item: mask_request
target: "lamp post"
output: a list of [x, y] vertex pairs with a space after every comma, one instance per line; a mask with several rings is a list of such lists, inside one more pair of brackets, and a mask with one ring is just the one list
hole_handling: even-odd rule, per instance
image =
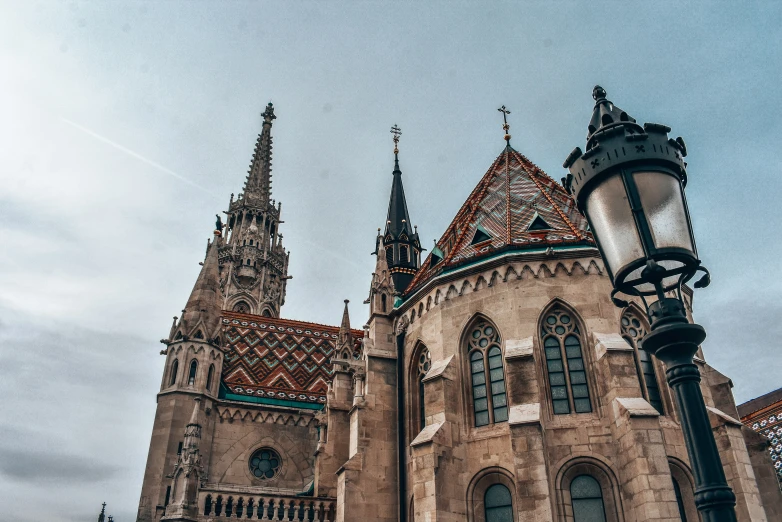
[[597, 85], [593, 91], [595, 105], [588, 129], [586, 152], [577, 147], [563, 164], [570, 171], [563, 183], [588, 221], [614, 287], [611, 297], [615, 305], [623, 307], [629, 304], [616, 294], [639, 297], [645, 304], [652, 330], [642, 341], [643, 348], [665, 362], [667, 381], [675, 395], [682, 428], [695, 480], [695, 503], [705, 522], [735, 521], [735, 496], [727, 483], [699, 385], [700, 373], [692, 358], [707, 335], [700, 325], [688, 323], [682, 296], [682, 286], [700, 271], [704, 275], [693, 284], [695, 288], [706, 287], [710, 281], [709, 274], [698, 258], [684, 191], [687, 181], [685, 157], [686, 148], [682, 138], [668, 139], [668, 126], [647, 123], [642, 126], [607, 99], [605, 90]]

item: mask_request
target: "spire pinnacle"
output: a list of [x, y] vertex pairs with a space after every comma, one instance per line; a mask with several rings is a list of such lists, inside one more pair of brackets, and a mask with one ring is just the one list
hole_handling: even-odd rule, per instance
[[215, 231], [215, 238], [208, 247], [207, 253], [200, 272], [183, 312], [180, 324], [182, 328], [182, 334], [193, 338], [200, 331], [202, 340], [210, 341], [216, 336], [219, 329], [222, 306], [222, 294], [219, 282], [219, 271], [218, 252], [222, 239], [217, 231]]
[[398, 147], [399, 140], [402, 133], [401, 129], [395, 123], [392, 127], [390, 132], [393, 134], [394, 149], [395, 161], [395, 167], [394, 172], [401, 172], [399, 168], [398, 155], [399, 152]]
[[511, 113], [511, 111], [507, 109], [505, 105], [501, 105], [503, 107], [496, 109], [503, 114], [503, 120], [504, 122], [502, 127], [505, 132], [504, 139], [509, 147], [511, 136], [509, 133], [509, 129], [510, 127], [507, 121], [507, 115]]
[[344, 345], [345, 343], [352, 344], [352, 337], [350, 327], [350, 323], [348, 307], [349, 301], [348, 299], [344, 299], [344, 306], [343, 315], [339, 331], [339, 342], [340, 346]]
[[257, 204], [268, 202], [271, 196], [271, 170], [272, 148], [271, 127], [275, 117], [273, 104], [270, 102], [261, 114], [262, 120], [262, 132], [258, 136], [244, 188], [244, 198]]

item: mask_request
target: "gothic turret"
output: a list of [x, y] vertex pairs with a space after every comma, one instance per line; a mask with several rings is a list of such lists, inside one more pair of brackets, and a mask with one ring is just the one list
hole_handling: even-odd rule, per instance
[[202, 427], [199, 419], [201, 397], [196, 397], [192, 414], [184, 432], [184, 439], [182, 449], [178, 457], [173, 473], [168, 477], [172, 479], [171, 486], [171, 502], [165, 509], [165, 514], [161, 520], [187, 522], [197, 520], [198, 514], [198, 491], [201, 484], [205, 479], [199, 447]]
[[[392, 129], [394, 144], [395, 165], [394, 165], [392, 186], [385, 229], [383, 236], [383, 243], [385, 247], [385, 256], [395, 287], [398, 291], [403, 292], [420, 267], [420, 254], [422, 250], [416, 228], [412, 224], [409, 217], [399, 164], [398, 152], [398, 143], [401, 130], [395, 125]], [[376, 250], [379, 256], [381, 251]]]
[[271, 127], [275, 117], [273, 105], [269, 102], [263, 114], [262, 132], [258, 136], [243, 192], [236, 199], [231, 195], [225, 228], [225, 243], [220, 249], [219, 258], [221, 285], [224, 291], [224, 309], [239, 312], [278, 317], [285, 298], [289, 254], [282, 245], [282, 236], [278, 231], [282, 206], [271, 198], [271, 172], [272, 146]]
[[336, 357], [342, 359], [352, 358], [355, 347], [350, 325], [348, 306], [349, 300], [345, 299], [344, 302], [344, 308], [343, 315], [338, 335], [337, 349], [336, 350], [337, 354]]

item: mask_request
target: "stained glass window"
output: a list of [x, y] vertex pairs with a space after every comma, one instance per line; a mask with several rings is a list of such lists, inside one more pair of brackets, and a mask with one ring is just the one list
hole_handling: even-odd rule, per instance
[[541, 335], [554, 413], [559, 414], [567, 414], [573, 411], [577, 413], [587, 413], [592, 411], [591, 403], [586, 374], [586, 368], [582, 350], [581, 334], [571, 314], [558, 307], [547, 313], [541, 327]]
[[485, 320], [480, 320], [471, 327], [467, 339], [469, 358], [472, 393], [475, 419], [475, 425], [479, 427], [493, 423], [508, 421], [508, 408], [500, 337], [495, 327]]
[[511, 493], [505, 485], [501, 484], [494, 484], [487, 489], [484, 498], [485, 522], [513, 522], [512, 505]]
[[281, 462], [279, 455], [276, 451], [270, 448], [261, 448], [254, 453], [249, 461], [249, 468], [254, 477], [263, 480], [267, 480], [273, 478], [279, 473]]
[[581, 475], [571, 480], [570, 489], [574, 521], [577, 522], [606, 522], [605, 512], [601, 487], [596, 479], [588, 475]]
[[648, 331], [645, 322], [638, 316], [634, 310], [628, 309], [623, 315], [621, 319], [621, 333], [623, 337], [633, 348], [636, 355], [636, 368], [639, 378], [644, 396], [650, 404], [662, 414], [664, 414], [662, 399], [657, 377], [651, 355], [643, 349], [641, 341]]

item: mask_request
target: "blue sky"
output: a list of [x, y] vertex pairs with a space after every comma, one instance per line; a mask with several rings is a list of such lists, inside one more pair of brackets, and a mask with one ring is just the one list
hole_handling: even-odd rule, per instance
[[283, 241], [292, 254], [285, 317], [337, 324], [346, 297], [356, 326], [362, 324], [376, 230], [384, 222], [392, 168], [391, 124], [403, 127], [400, 158], [411, 216], [428, 248], [503, 147], [500, 105], [509, 106], [513, 145], [557, 180], [563, 175], [562, 161], [575, 146], [583, 146], [596, 82], [606, 88], [609, 98], [639, 121], [665, 123], [688, 142], [689, 198], [701, 258], [712, 271], [713, 286], [696, 293], [695, 316], [710, 332], [704, 348], [708, 361], [733, 379], [737, 400], [743, 401], [779, 387], [780, 314], [778, 185], [781, 178], [778, 144], [782, 141], [779, 77], [782, 11], [778, 2], [523, 2], [168, 2], [0, 2], [0, 238], [0, 387], [5, 403], [0, 421], [0, 489], [15, 501], [4, 505], [0, 520], [82, 520], [95, 515], [104, 499], [118, 522], [134, 520], [162, 367], [158, 343], [183, 305], [194, 282], [215, 217], [241, 189], [266, 102], [275, 102], [273, 195], [283, 203]]

